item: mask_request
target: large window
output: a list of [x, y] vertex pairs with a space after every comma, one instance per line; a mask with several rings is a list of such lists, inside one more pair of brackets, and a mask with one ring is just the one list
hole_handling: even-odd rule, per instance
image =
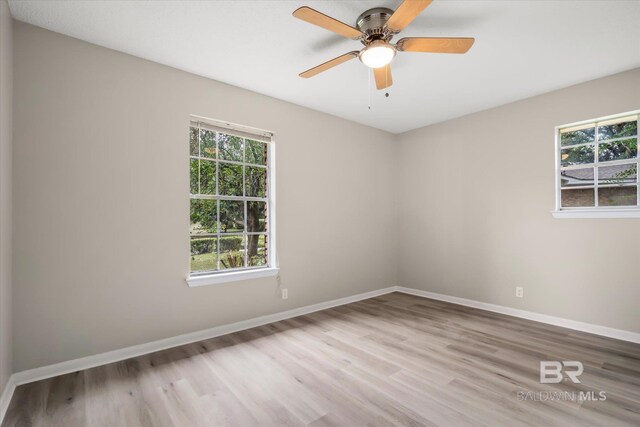
[[572, 212], [621, 212], [621, 216], [634, 216], [639, 212], [638, 173], [638, 113], [619, 115], [557, 128], [557, 211]]
[[273, 185], [273, 141], [270, 133], [237, 126], [225, 125], [212, 121], [192, 120], [189, 131], [190, 165], [190, 278], [217, 275], [227, 272], [243, 272], [274, 267], [275, 260], [272, 229], [274, 222]]

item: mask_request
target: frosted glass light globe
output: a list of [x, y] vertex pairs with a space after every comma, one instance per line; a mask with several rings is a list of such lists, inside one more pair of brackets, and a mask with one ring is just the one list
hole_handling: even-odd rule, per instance
[[373, 42], [362, 50], [359, 57], [362, 63], [371, 68], [378, 68], [383, 67], [390, 63], [396, 54], [396, 50], [388, 43], [381, 40]]

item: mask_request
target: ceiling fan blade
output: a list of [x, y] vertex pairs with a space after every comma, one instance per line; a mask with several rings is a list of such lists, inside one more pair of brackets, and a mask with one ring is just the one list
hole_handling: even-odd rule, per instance
[[298, 75], [304, 78], [309, 78], [314, 76], [331, 68], [357, 57], [359, 53], [358, 51], [353, 51], [346, 54], [342, 55], [310, 69], [303, 72]]
[[356, 39], [365, 35], [362, 32], [344, 23], [326, 15], [311, 8], [305, 6], [299, 8], [293, 12], [293, 16], [297, 18], [323, 28], [336, 33], [344, 37], [349, 38]]
[[475, 39], [473, 38], [439, 38], [419, 37], [417, 38], [404, 38], [398, 41], [396, 46], [398, 50], [409, 52], [445, 53], [455, 53], [459, 54], [466, 53], [474, 43]]
[[393, 31], [398, 32], [405, 28], [410, 23], [428, 6], [431, 4], [432, 0], [405, 0], [395, 11], [386, 24], [387, 28]]
[[381, 90], [391, 86], [393, 83], [391, 73], [391, 69], [390, 64], [383, 67], [373, 69], [376, 83], [377, 90]]

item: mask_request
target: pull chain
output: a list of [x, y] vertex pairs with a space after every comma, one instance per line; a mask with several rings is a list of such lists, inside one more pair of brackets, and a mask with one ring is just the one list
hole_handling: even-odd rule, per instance
[[368, 68], [368, 99], [368, 109], [371, 110], [371, 79], [372, 69], [370, 68]]

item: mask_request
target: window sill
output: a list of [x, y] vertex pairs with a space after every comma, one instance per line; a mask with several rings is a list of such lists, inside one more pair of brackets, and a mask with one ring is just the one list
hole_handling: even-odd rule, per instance
[[276, 276], [279, 272], [279, 268], [261, 268], [251, 270], [237, 271], [220, 273], [198, 276], [193, 276], [186, 279], [189, 287], [195, 287], [226, 283], [230, 282]]
[[562, 219], [577, 218], [640, 218], [640, 209], [590, 209], [586, 210], [578, 209], [573, 210], [567, 210], [553, 211], [551, 212], [554, 218]]

